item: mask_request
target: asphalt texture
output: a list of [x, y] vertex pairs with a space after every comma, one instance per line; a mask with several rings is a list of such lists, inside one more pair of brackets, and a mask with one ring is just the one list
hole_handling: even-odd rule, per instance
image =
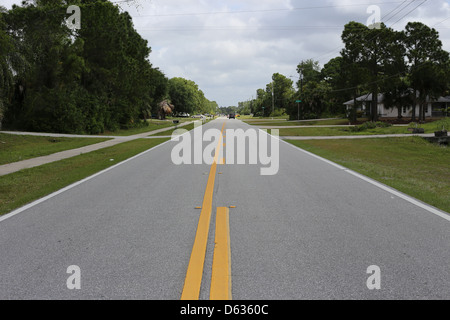
[[[230, 228], [232, 295], [235, 300], [365, 299], [450, 299], [450, 225], [448, 220], [353, 175], [343, 168], [321, 160], [283, 141], [279, 141], [279, 172], [273, 176], [261, 176], [261, 165], [219, 165], [215, 179], [213, 205], [200, 299], [208, 299], [214, 246], [215, 207], [230, 207]], [[211, 165], [173, 165], [170, 154], [177, 142], [169, 142], [10, 217], [0, 221], [0, 299], [127, 299], [176, 300], [180, 299], [198, 224], [200, 210]], [[213, 128], [220, 129], [225, 121], [227, 129], [258, 130], [239, 121], [222, 119], [206, 124], [203, 129]], [[81, 273], [81, 290], [69, 290], [67, 268], [73, 265], [79, 266]], [[380, 290], [369, 290], [367, 268], [373, 265], [379, 266], [381, 278]]]

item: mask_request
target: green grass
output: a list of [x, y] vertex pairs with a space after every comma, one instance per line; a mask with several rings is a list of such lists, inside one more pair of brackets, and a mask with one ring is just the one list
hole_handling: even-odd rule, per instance
[[[437, 121], [419, 125], [418, 127], [421, 128], [423, 128], [428, 132], [432, 133], [433, 132], [442, 130], [443, 128], [448, 131], [450, 131], [450, 118], [444, 118]], [[410, 126], [411, 127], [415, 127], [412, 123]]]
[[11, 163], [28, 159], [47, 155], [71, 149], [74, 149], [90, 145], [109, 140], [110, 139], [92, 138], [60, 138], [50, 137], [28, 136], [15, 135], [0, 133], [0, 165]]
[[370, 139], [356, 140], [328, 140], [306, 141], [287, 141], [295, 145], [390, 186], [405, 193], [445, 211], [450, 213], [450, 149], [429, 143], [418, 137], [407, 137], [403, 138]]
[[0, 177], [0, 216], [28, 203], [38, 199], [107, 168], [164, 142], [169, 139], [138, 139], [111, 147], [99, 150], [71, 158], [29, 169], [24, 170], [4, 176]]
[[[292, 128], [280, 129], [280, 136], [342, 136], [365, 135], [375, 135], [398, 134], [410, 134], [407, 127], [396, 127], [392, 126], [394, 127], [369, 129], [364, 131], [358, 132], [352, 132], [349, 127], [339, 128], [330, 128], [326, 127], [322, 128], [311, 128], [307, 127], [303, 128]], [[425, 133], [432, 133], [433, 130], [426, 129]]]
[[[171, 136], [176, 129], [172, 129], [172, 130], [167, 131], [153, 135], [151, 136]], [[181, 129], [189, 131], [194, 129], [194, 123], [191, 123], [191, 124], [178, 128]]]
[[174, 126], [174, 125], [171, 121], [167, 121], [151, 120], [153, 121], [148, 121], [149, 125], [141, 127], [128, 129], [123, 129], [113, 132], [105, 132], [105, 135], [124, 136], [130, 136], [153, 131], [165, 128], [169, 128]]
[[289, 120], [289, 116], [268, 117], [260, 117], [242, 116], [241, 114], [241, 116], [237, 118], [240, 120], [252, 122], [257, 121], [255, 122], [278, 121], [285, 121]]
[[[178, 129], [174, 129], [172, 130], [171, 130], [160, 133], [151, 136], [172, 136], [173, 132], [177, 130]], [[189, 124], [185, 126], [177, 128], [189, 131], [193, 130], [195, 128], [195, 124], [193, 123]], [[213, 120], [207, 120], [201, 125], [204, 125]]]
[[257, 119], [249, 115], [239, 115], [241, 116], [237, 118], [241, 120], [255, 119]]
[[349, 121], [345, 119], [332, 119], [334, 120], [312, 121], [299, 122], [297, 121], [247, 121], [243, 121], [251, 125], [262, 126], [304, 126], [306, 127], [310, 126], [331, 125], [348, 125]]
[[[331, 119], [325, 120], [318, 121], [316, 120], [300, 122], [292, 121], [280, 121], [276, 120], [272, 121], [263, 120], [259, 121], [243, 121], [250, 125], [261, 126], [283, 126], [292, 131], [287, 131], [287, 133], [293, 132], [289, 136], [313, 136], [352, 135], [356, 133], [350, 133], [348, 128], [338, 128], [331, 130], [326, 130], [326, 128], [322, 128], [319, 130], [310, 130], [310, 134], [305, 134], [302, 128], [295, 130], [295, 128], [288, 128], [291, 126], [303, 126], [306, 128], [312, 126], [348, 125], [349, 121], [346, 119]], [[424, 128], [426, 133], [432, 133], [435, 131], [442, 130], [443, 126], [446, 130], [450, 130], [450, 118], [445, 118], [436, 121], [417, 125], [418, 128]], [[398, 134], [409, 133], [408, 127], [404, 127], [378, 128], [355, 134]], [[366, 120], [361, 118], [357, 121], [361, 123]], [[409, 127], [414, 128], [417, 126], [413, 123]], [[341, 134], [341, 129], [343, 130]]]

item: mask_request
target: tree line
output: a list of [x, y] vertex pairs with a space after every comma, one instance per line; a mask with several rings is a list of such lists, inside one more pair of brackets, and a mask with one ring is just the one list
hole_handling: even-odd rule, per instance
[[[249, 111], [257, 116], [274, 116], [288, 114], [291, 120], [317, 118], [323, 116], [342, 114], [347, 113], [344, 102], [354, 100], [353, 107], [347, 114], [352, 121], [356, 121], [359, 102], [356, 98], [363, 95], [372, 93], [372, 102], [367, 114], [372, 121], [378, 121], [378, 94], [383, 92], [388, 107], [392, 109], [396, 108], [400, 118], [402, 108], [410, 108], [414, 105], [419, 105], [419, 113], [416, 115], [416, 108], [412, 108], [412, 120], [424, 120], [427, 99], [450, 95], [450, 64], [449, 53], [444, 50], [437, 31], [420, 22], [409, 22], [403, 31], [396, 31], [381, 24], [380, 28], [373, 28], [357, 22], [350, 22], [345, 26], [342, 36], [344, 46], [338, 57], [332, 59], [321, 68], [319, 62], [312, 59], [301, 61], [297, 67], [298, 77], [289, 77], [276, 73], [272, 77], [272, 82], [267, 84], [266, 88], [257, 90], [256, 99], [239, 103], [239, 110]], [[298, 88], [294, 90], [294, 80]]]
[[[150, 117], [158, 114], [158, 103], [166, 99], [172, 100], [177, 112], [211, 111], [216, 106], [207, 99], [195, 83], [180, 78], [168, 79], [161, 70], [153, 66], [149, 59], [151, 51], [147, 41], [140, 36], [133, 25], [131, 16], [107, 0], [69, 0], [38, 0], [22, 2], [21, 6], [14, 5], [9, 11], [0, 6], [0, 123], [5, 127], [13, 129], [69, 133], [98, 133], [145, 125]], [[70, 29], [65, 22], [68, 17], [67, 10], [68, 5], [78, 5], [81, 10], [81, 29]]]
[[168, 85], [168, 95], [173, 104], [175, 105], [177, 113], [200, 114], [215, 114], [219, 108], [217, 102], [208, 100], [205, 96], [203, 92], [194, 81], [178, 77], [176, 77], [169, 80]]

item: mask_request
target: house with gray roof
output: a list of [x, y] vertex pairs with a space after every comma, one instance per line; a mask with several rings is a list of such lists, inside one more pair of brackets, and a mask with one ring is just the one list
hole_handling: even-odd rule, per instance
[[[437, 99], [427, 99], [427, 104], [425, 107], [425, 114], [427, 118], [432, 117], [441, 117], [450, 116], [450, 96], [445, 97], [440, 97]], [[385, 104], [385, 94], [378, 94], [378, 112], [380, 118], [397, 118], [399, 114], [397, 107]], [[371, 110], [372, 97], [372, 93], [358, 97], [356, 100], [358, 104], [357, 111], [361, 111], [365, 114], [370, 114]], [[407, 118], [412, 117], [413, 105], [402, 107], [401, 113], [402, 117]], [[350, 111], [353, 107], [354, 101], [353, 99], [344, 103], [347, 107], [347, 111]], [[419, 116], [419, 104], [416, 107], [416, 116]]]

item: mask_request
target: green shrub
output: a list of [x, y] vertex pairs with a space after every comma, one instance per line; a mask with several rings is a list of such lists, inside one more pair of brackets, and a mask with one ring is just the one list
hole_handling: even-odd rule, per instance
[[421, 127], [420, 126], [420, 124], [416, 122], [411, 122], [408, 127], [409, 128], [413, 129]]
[[365, 123], [359, 126], [350, 127], [350, 131], [353, 132], [361, 132], [373, 129], [380, 128], [387, 128], [392, 126], [392, 124], [385, 122], [380, 121], [378, 122], [372, 122], [368, 121], [370, 122], [365, 122]]
[[376, 123], [376, 127], [383, 128], [393, 127], [392, 126], [392, 124], [387, 122], [379, 121]]
[[445, 118], [435, 122], [436, 130], [439, 131], [443, 130], [446, 131], [450, 130], [450, 118]]
[[286, 109], [282, 108], [281, 109], [273, 110], [275, 111], [271, 113], [270, 117], [280, 117], [288, 115], [286, 113]]

